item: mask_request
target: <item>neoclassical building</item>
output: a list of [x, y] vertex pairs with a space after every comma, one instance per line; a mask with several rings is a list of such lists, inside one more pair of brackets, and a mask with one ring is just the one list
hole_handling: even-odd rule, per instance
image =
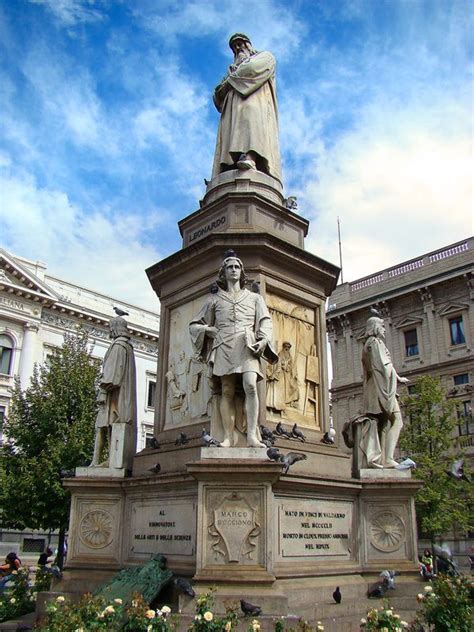
[[19, 376], [23, 388], [27, 387], [35, 363], [44, 363], [53, 348], [61, 345], [65, 331], [74, 331], [80, 326], [86, 329], [90, 337], [93, 357], [102, 358], [110, 343], [108, 325], [109, 319], [115, 315], [112, 307], [117, 306], [130, 314], [127, 318], [135, 351], [137, 374], [137, 390], [138, 418], [137, 451], [144, 448], [147, 440], [153, 436], [159, 320], [158, 314], [49, 275], [45, 264], [24, 259], [0, 249], [0, 439], [3, 419], [7, 415], [15, 376]]

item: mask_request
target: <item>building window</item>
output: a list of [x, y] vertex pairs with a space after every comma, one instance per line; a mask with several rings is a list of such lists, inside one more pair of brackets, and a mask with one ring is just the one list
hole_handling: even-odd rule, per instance
[[407, 357], [419, 355], [419, 351], [417, 335], [417, 329], [412, 329], [404, 332], [405, 344], [405, 352]]
[[451, 344], [454, 345], [465, 344], [465, 339], [464, 328], [462, 316], [460, 316], [453, 318], [449, 319], [450, 332], [451, 338]]
[[0, 337], [0, 373], [10, 375], [11, 369], [13, 350], [13, 340], [8, 336], [3, 333]]
[[458, 428], [460, 436], [473, 434], [473, 430], [471, 405], [471, 401], [464, 401], [460, 403], [457, 414], [458, 416]]
[[154, 408], [155, 406], [156, 381], [150, 380], [148, 381], [147, 392], [147, 407], [150, 408]]
[[468, 373], [465, 373], [456, 375], [453, 376], [454, 384], [456, 386], [461, 385], [470, 383], [469, 382], [469, 375]]

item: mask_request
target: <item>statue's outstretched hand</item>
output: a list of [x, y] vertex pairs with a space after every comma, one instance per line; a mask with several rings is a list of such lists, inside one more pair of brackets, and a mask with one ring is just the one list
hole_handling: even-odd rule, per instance
[[399, 383], [404, 384], [408, 383], [411, 381], [407, 378], [398, 376], [398, 379]]

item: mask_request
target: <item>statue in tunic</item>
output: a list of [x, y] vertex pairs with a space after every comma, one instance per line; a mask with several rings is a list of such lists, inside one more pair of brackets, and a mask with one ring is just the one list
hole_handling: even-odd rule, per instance
[[276, 61], [272, 54], [266, 51], [258, 52], [254, 50], [248, 37], [240, 33], [236, 33], [229, 39], [229, 45], [234, 54], [234, 63], [230, 66], [227, 74], [214, 91], [214, 103], [221, 115], [216, 146], [212, 177], [216, 177], [219, 173], [231, 169], [257, 169], [281, 181], [281, 170], [278, 134], [278, 119], [275, 72]]
[[[224, 438], [221, 444], [224, 448], [235, 446], [237, 435], [236, 430], [246, 431], [246, 439], [248, 447], [265, 447], [261, 440], [258, 422], [259, 404], [257, 389], [257, 382], [263, 378], [261, 363], [262, 357], [271, 363], [278, 362], [278, 357], [272, 347], [272, 320], [263, 298], [258, 294], [245, 289], [246, 278], [242, 262], [231, 250], [226, 256], [220, 269], [217, 282], [218, 290], [208, 298], [202, 309], [190, 323], [190, 332], [193, 348], [197, 357], [202, 357], [208, 364], [215, 394], [219, 393], [219, 410]], [[236, 393], [239, 388], [243, 388], [245, 422], [239, 427], [238, 420], [239, 414]]]
[[[94, 451], [91, 467], [103, 467], [131, 469], [136, 446], [137, 406], [136, 399], [136, 372], [133, 346], [130, 341], [130, 334], [125, 319], [119, 316], [110, 320], [110, 335], [113, 341], [105, 355], [100, 380], [98, 399], [99, 409], [96, 421], [96, 429]], [[108, 443], [109, 456], [107, 460], [101, 463], [101, 454]]]
[[409, 380], [398, 375], [393, 365], [390, 354], [384, 342], [385, 328], [382, 318], [375, 316], [369, 318], [366, 325], [365, 341], [362, 353], [363, 379], [363, 389], [364, 393], [363, 408], [364, 414], [345, 424], [343, 435], [348, 446], [353, 447], [352, 432], [357, 424], [360, 428], [360, 435], [359, 446], [365, 457], [368, 467], [379, 468], [392, 468], [398, 465], [394, 458], [394, 453], [403, 423], [397, 396], [397, 383], [407, 383]]

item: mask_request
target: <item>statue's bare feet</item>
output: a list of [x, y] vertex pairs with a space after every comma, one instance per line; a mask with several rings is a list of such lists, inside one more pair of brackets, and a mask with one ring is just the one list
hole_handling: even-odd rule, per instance
[[247, 437], [247, 445], [248, 447], [261, 448], [266, 448], [266, 446], [256, 438], [251, 437]]
[[220, 446], [226, 448], [231, 447], [231, 443], [229, 438], [225, 438], [220, 444]]
[[384, 463], [384, 468], [395, 468], [398, 464], [395, 460], [391, 459], [387, 459]]
[[239, 170], [256, 170], [256, 164], [254, 160], [250, 158], [247, 154], [242, 154], [239, 159], [236, 165]]

